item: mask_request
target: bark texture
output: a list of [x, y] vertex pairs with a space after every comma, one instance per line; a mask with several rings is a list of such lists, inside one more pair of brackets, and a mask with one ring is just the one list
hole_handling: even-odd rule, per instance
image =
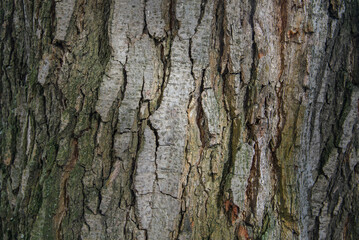
[[1, 0], [0, 5], [0, 107], [0, 233], [1, 239], [155, 239], [359, 239], [359, 0], [347, 0], [79, 0], [33, 1]]

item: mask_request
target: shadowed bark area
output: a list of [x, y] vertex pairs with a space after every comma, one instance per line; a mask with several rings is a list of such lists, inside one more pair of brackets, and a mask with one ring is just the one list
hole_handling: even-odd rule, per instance
[[358, 0], [139, 0], [95, 0], [25, 1], [1, 0], [0, 8], [0, 239], [149, 239], [359, 239], [359, 4]]

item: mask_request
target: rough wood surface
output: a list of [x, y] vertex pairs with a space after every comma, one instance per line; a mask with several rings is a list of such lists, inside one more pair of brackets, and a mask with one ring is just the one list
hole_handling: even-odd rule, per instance
[[0, 239], [136, 239], [140, 240], [187, 239], [359, 239], [359, 0], [143, 0], [85, 0], [27, 1], [1, 0], [0, 8]]

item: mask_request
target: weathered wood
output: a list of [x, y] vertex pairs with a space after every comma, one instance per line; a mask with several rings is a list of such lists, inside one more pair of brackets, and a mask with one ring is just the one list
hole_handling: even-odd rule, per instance
[[359, 2], [355, 0], [306, 1], [302, 0], [96, 0], [25, 1], [1, 0], [0, 5], [0, 159], [0, 239], [297, 239], [359, 239], [359, 234], [359, 15]]

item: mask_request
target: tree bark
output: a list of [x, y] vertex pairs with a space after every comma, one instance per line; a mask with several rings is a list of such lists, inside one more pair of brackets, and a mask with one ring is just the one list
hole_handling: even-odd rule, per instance
[[322, 0], [316, 1], [294, 0], [92, 0], [26, 1], [2, 0], [0, 4], [1, 40], [0, 59], [1, 93], [0, 142], [0, 233], [2, 239], [306, 239], [359, 239], [359, 0]]

